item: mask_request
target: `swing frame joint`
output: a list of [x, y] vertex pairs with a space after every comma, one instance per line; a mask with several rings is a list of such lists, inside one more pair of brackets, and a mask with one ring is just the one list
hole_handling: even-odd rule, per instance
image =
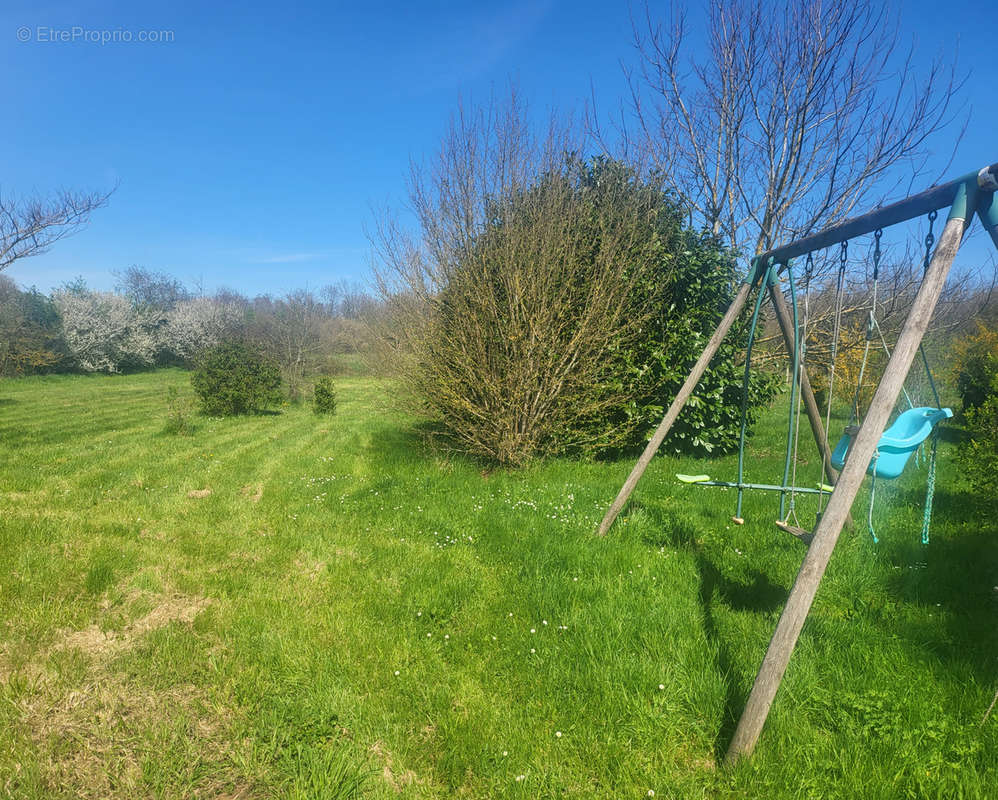
[[753, 286], [762, 282], [768, 276], [772, 263], [772, 259], [763, 255], [753, 257], [750, 264], [750, 268], [742, 281], [743, 284], [747, 284]]
[[957, 188], [948, 216], [948, 221], [956, 219], [964, 220], [968, 220], [968, 209], [971, 216], [976, 205], [976, 199], [979, 189], [979, 179], [976, 175], [972, 178], [962, 182]]

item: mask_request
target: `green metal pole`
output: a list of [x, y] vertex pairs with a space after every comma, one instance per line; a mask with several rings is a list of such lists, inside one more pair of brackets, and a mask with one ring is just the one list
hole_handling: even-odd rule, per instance
[[[791, 464], [795, 422], [798, 411], [798, 397], [799, 385], [798, 378], [800, 347], [800, 335], [798, 317], [798, 311], [792, 266], [787, 264], [787, 273], [790, 286], [792, 317], [794, 332], [793, 343], [791, 392], [785, 461], [782, 484], [786, 488], [789, 479]], [[784, 521], [786, 508], [786, 491], [780, 491], [779, 519]], [[770, 275], [774, 291], [780, 291], [775, 271], [771, 270]]]
[[[688, 485], [693, 486], [733, 488], [757, 490], [780, 492], [786, 492], [789, 487], [785, 486], [746, 482], [733, 482], [714, 480], [705, 480], [703, 481], [689, 482]], [[823, 493], [827, 495], [832, 487], [826, 486], [822, 489], [806, 487], [797, 487], [796, 491], [800, 493], [813, 494]]]
[[737, 475], [737, 483], [739, 484], [734, 521], [739, 524], [744, 521], [742, 517], [744, 462], [744, 455], [747, 424], [747, 412], [752, 350], [756, 332], [760, 310], [766, 287], [773, 278], [773, 265], [771, 261], [762, 265], [765, 270], [765, 274], [761, 282], [752, 317], [746, 349], [744, 374], [743, 380]]

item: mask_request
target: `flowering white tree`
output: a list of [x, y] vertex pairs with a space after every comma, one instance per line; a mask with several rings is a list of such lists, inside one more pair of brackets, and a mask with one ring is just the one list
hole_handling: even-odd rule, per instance
[[218, 298], [208, 297], [194, 297], [177, 303], [166, 315], [166, 323], [161, 332], [163, 339], [162, 347], [184, 361], [190, 361], [203, 351], [219, 344], [233, 332], [243, 319], [243, 311], [238, 304]]
[[80, 368], [89, 372], [117, 372], [127, 368], [139, 368], [153, 366], [157, 350], [157, 331], [160, 315], [149, 315], [137, 310], [128, 299], [112, 293], [84, 290], [60, 290], [53, 293], [53, 298], [61, 318], [65, 340], [73, 357]]

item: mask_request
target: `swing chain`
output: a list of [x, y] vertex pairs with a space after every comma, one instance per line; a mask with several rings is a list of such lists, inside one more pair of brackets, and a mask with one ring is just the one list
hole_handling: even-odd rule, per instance
[[925, 253], [923, 265], [923, 271], [927, 271], [930, 263], [932, 250], [935, 240], [933, 232], [933, 224], [938, 215], [938, 211], [934, 210], [928, 213], [929, 228], [925, 238]]
[[867, 341], [872, 340], [876, 329], [876, 289], [879, 273], [879, 267], [882, 253], [880, 244], [883, 233], [882, 229], [878, 228], [874, 234], [875, 243], [873, 255], [873, 280], [874, 284], [873, 303], [870, 310], [868, 322], [867, 335]]
[[845, 270], [848, 257], [848, 240], [844, 240], [841, 244], [840, 259], [840, 270], [844, 272]]
[[873, 279], [875, 282], [878, 278], [879, 268], [882, 253], [880, 244], [883, 233], [883, 229], [879, 228], [874, 232], [875, 244], [873, 255]]

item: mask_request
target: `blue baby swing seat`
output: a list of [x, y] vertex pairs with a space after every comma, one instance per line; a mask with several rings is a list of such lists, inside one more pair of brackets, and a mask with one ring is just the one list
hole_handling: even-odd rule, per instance
[[[910, 457], [926, 440], [931, 438], [926, 496], [923, 514], [922, 543], [928, 544], [929, 530], [935, 482], [936, 448], [938, 436], [935, 432], [935, 425], [953, 416], [951, 408], [913, 407], [899, 415], [893, 424], [881, 435], [876, 451], [866, 471], [872, 478], [867, 525], [874, 542], [878, 541], [873, 522], [873, 510], [877, 477], [893, 479], [901, 475]], [[852, 440], [860, 428], [849, 425], [833, 451], [831, 460], [834, 467], [842, 469], [848, 456]]]
[[[867, 469], [868, 474], [881, 478], [893, 479], [901, 475], [908, 459], [931, 434], [938, 423], [953, 416], [951, 408], [915, 407], [900, 414], [895, 421], [882, 435], [879, 441], [876, 452]], [[831, 460], [834, 468], [842, 470], [858, 427], [848, 426], [834, 449]]]

